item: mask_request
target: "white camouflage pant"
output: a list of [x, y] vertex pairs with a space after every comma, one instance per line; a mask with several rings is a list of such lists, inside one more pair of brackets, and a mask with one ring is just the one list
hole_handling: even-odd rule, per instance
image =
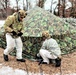
[[52, 59], [56, 59], [57, 57], [57, 56], [53, 54], [52, 55], [50, 51], [49, 53], [49, 51], [44, 49], [40, 49], [39, 53], [42, 58], [43, 58], [43, 62], [47, 62], [49, 65], [49, 58]]
[[16, 54], [16, 58], [18, 59], [22, 59], [22, 45], [23, 47], [22, 41], [20, 37], [13, 39], [15, 38], [11, 38], [13, 37], [8, 33], [6, 33], [6, 39], [7, 47], [4, 51], [4, 54], [7, 55], [14, 49], [15, 46], [17, 51]]

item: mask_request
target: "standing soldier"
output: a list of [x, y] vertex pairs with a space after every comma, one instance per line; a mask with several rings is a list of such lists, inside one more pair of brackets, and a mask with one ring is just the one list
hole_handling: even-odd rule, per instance
[[42, 37], [44, 42], [43, 43], [41, 48], [39, 52], [40, 55], [43, 59], [44, 60], [40, 63], [45, 64], [49, 64], [51, 62], [49, 61], [50, 59], [55, 60], [55, 66], [58, 67], [61, 65], [61, 51], [59, 46], [58, 45], [58, 44], [55, 39], [51, 38], [49, 32], [48, 31], [44, 31], [43, 33], [42, 31]]
[[16, 54], [16, 60], [21, 62], [25, 62], [25, 61], [22, 57], [22, 49], [23, 45], [22, 42], [21, 37], [23, 33], [23, 19], [26, 15], [25, 11], [23, 10], [19, 10], [19, 11], [8, 17], [7, 18], [5, 22], [4, 27], [6, 35], [6, 40], [7, 46], [5, 50], [4, 51], [3, 57], [4, 55], [4, 60], [6, 61], [10, 60], [8, 59], [8, 55], [14, 48], [15, 46], [17, 51]]

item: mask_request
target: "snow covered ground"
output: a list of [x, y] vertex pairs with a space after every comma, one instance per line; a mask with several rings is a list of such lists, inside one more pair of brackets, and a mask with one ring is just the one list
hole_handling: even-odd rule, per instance
[[[0, 66], [0, 75], [40, 75], [40, 73], [35, 74], [37, 73], [35, 73], [27, 72], [23, 70], [19, 69], [12, 69], [14, 68], [7, 66], [3, 66], [1, 63]], [[45, 75], [49, 75], [47, 74], [42, 74]]]
[[[42, 73], [44, 74], [38, 73], [34, 73], [28, 72], [24, 70], [20, 69], [12, 69], [14, 68], [7, 66], [3, 66], [1, 63], [0, 66], [0, 75], [48, 75], [50, 74], [46, 74]], [[76, 75], [76, 73], [72, 73], [70, 74], [64, 74], [67, 75]], [[60, 75], [60, 73], [56, 73], [58, 74], [51, 74], [54, 75]]]
[[4, 24], [5, 20], [0, 20], [0, 26], [1, 28]]
[[0, 68], [0, 75], [27, 75], [27, 73], [23, 70], [18, 69], [14, 69], [8, 66], [4, 66]]
[[[42, 75], [39, 73], [35, 74], [37, 73], [30, 73], [32, 72], [27, 73], [26, 71], [19, 69], [13, 69], [12, 67], [6, 66], [2, 66], [0, 69], [0, 75]], [[76, 75], [76, 73], [72, 73], [70, 74], [64, 74], [67, 75]], [[58, 73], [56, 74], [52, 74], [55, 75], [61, 75]], [[41, 74], [44, 75], [50, 75], [48, 74]]]

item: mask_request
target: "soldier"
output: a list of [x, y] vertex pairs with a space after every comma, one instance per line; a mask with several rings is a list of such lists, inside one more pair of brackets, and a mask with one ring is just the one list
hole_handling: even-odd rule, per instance
[[49, 64], [51, 62], [49, 60], [53, 59], [54, 61], [55, 59], [55, 66], [58, 67], [61, 65], [61, 51], [59, 46], [58, 45], [58, 44], [55, 39], [51, 38], [49, 32], [48, 31], [44, 31], [43, 33], [42, 31], [42, 39], [44, 40], [42, 45], [41, 49], [40, 49], [38, 54], [40, 54], [40, 55], [43, 59], [42, 63], [41, 61], [39, 61], [43, 64]]
[[25, 61], [22, 57], [22, 49], [23, 45], [22, 42], [21, 37], [23, 33], [23, 19], [26, 15], [26, 12], [23, 10], [19, 10], [19, 11], [10, 16], [8, 16], [5, 22], [4, 27], [6, 35], [6, 40], [7, 46], [5, 50], [4, 51], [3, 57], [4, 55], [4, 60], [6, 61], [10, 60], [8, 59], [8, 55], [14, 48], [15, 46], [17, 51], [16, 54], [16, 60], [21, 62], [25, 62]]

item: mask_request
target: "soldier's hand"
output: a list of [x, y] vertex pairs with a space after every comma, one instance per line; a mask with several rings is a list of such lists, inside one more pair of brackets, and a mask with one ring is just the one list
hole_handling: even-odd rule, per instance
[[10, 32], [14, 35], [16, 35], [18, 34], [14, 31]]
[[18, 36], [22, 36], [23, 34], [24, 33], [20, 32], [19, 31]]

